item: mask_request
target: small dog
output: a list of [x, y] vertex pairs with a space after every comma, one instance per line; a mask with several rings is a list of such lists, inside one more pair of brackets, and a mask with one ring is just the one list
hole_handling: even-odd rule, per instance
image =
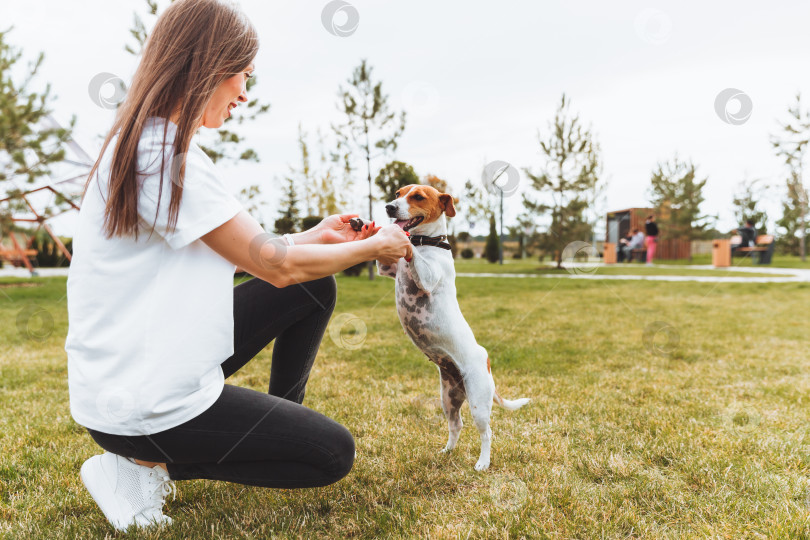
[[449, 452], [455, 447], [462, 427], [460, 408], [466, 398], [481, 439], [481, 454], [474, 468], [479, 471], [487, 469], [490, 464], [491, 437], [490, 420], [493, 399], [500, 405], [513, 411], [530, 402], [528, 398], [505, 400], [496, 391], [487, 351], [477, 343], [471, 329], [461, 313], [456, 295], [454, 262], [447, 239], [446, 217], [454, 217], [455, 210], [452, 196], [441, 193], [429, 185], [408, 185], [396, 192], [396, 200], [386, 205], [387, 214], [409, 235], [414, 246], [411, 261], [400, 259], [397, 265], [378, 265], [378, 274], [396, 279], [396, 301], [399, 318], [406, 333], [414, 343], [439, 368], [441, 401], [449, 429], [448, 441], [442, 452]]

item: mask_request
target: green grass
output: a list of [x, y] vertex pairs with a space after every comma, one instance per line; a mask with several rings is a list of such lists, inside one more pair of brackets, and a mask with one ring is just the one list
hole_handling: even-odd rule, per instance
[[[392, 281], [339, 278], [340, 295], [335, 314], [350, 313], [361, 319], [326, 336], [309, 383], [305, 404], [346, 424], [357, 440], [357, 459], [351, 475], [333, 486], [307, 490], [269, 490], [208, 481], [179, 482], [177, 499], [166, 505], [176, 524], [166, 531], [126, 535], [153, 538], [402, 538], [810, 538], [810, 379], [808, 369], [807, 283], [734, 285], [730, 284], [462, 278], [458, 280], [460, 303], [480, 343], [489, 350], [498, 391], [507, 398], [530, 396], [534, 402], [514, 413], [496, 407], [493, 416], [493, 460], [489, 472], [473, 471], [480, 445], [466, 405], [462, 408], [465, 424], [458, 449], [448, 456], [437, 454], [447, 437], [436, 403], [437, 370], [407, 341], [395, 315]], [[116, 537], [77, 476], [82, 461], [101, 450], [69, 415], [64, 344], [67, 323], [63, 278], [33, 280], [39, 287], [0, 287], [0, 379], [2, 407], [0, 479], [0, 534], [11, 537], [50, 538]], [[263, 391], [267, 385], [271, 351], [264, 350], [231, 381]], [[338, 346], [346, 342], [361, 345], [355, 349]]]
[[[648, 267], [639, 263], [624, 263], [608, 266], [585, 266], [576, 270], [576, 273], [599, 275], [614, 275], [653, 276], [657, 275], [672, 276], [702, 276], [725, 277], [785, 277], [781, 274], [767, 273], [767, 266], [760, 272], [743, 272], [735, 271], [731, 268], [727, 269], [700, 269], [684, 268], [674, 265], [670, 267]], [[503, 265], [493, 263], [480, 259], [458, 259], [455, 264], [457, 273], [490, 273], [507, 274], [511, 273], [526, 274], [568, 275], [569, 271], [565, 269], [559, 269], [533, 259], [529, 260], [505, 260]]]

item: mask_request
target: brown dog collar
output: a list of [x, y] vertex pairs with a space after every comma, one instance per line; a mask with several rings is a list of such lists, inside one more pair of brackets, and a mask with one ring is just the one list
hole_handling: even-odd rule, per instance
[[415, 246], [433, 246], [448, 250], [451, 250], [451, 245], [446, 241], [447, 237], [446, 235], [442, 235], [433, 237], [417, 235], [415, 236], [410, 236], [411, 243]]

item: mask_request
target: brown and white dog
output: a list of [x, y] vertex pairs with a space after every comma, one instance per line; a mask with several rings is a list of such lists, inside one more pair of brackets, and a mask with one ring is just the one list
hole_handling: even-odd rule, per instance
[[396, 192], [397, 199], [386, 205], [387, 215], [412, 236], [413, 256], [410, 262], [400, 258], [397, 265], [378, 265], [378, 274], [396, 279], [396, 301], [399, 318], [406, 333], [414, 343], [439, 368], [441, 401], [449, 428], [448, 441], [442, 452], [447, 452], [455, 448], [462, 426], [460, 408], [466, 398], [481, 439], [481, 453], [474, 469], [481, 471], [490, 466], [491, 437], [490, 420], [493, 399], [500, 405], [513, 411], [529, 402], [528, 398], [513, 400], [502, 399], [496, 391], [487, 351], [477, 343], [470, 327], [462, 315], [456, 296], [454, 261], [446, 241], [447, 229], [446, 218], [456, 215], [452, 196], [441, 193], [429, 185], [408, 185]]

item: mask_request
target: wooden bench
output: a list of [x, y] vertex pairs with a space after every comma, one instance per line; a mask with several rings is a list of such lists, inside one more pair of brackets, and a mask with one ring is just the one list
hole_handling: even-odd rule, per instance
[[[755, 242], [755, 247], [732, 247], [731, 252], [732, 257], [737, 256], [744, 256], [742, 257], [752, 256], [752, 260], [757, 264], [771, 264], [775, 244], [773, 235], [758, 235]], [[731, 245], [738, 245], [742, 243], [742, 236], [736, 235], [731, 238]]]
[[642, 263], [646, 262], [646, 257], [647, 249], [643, 248], [632, 249], [628, 262], [632, 262], [633, 260], [637, 260]]

